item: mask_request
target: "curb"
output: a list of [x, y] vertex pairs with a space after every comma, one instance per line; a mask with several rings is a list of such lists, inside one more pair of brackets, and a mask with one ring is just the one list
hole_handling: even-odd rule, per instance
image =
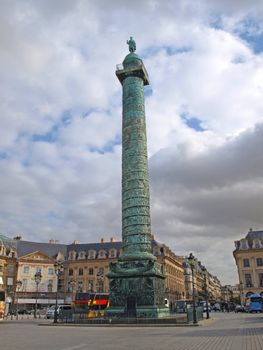
[[149, 324], [144, 323], [138, 324], [127, 323], [121, 324], [84, 324], [56, 323], [58, 324], [50, 323], [39, 323], [38, 326], [42, 326], [53, 327], [51, 326], [58, 327], [118, 327], [135, 327], [139, 328], [144, 327], [187, 327], [185, 328], [191, 327], [195, 327], [202, 326], [199, 324], [186, 324], [188, 323], [182, 324], [174, 324], [170, 323], [164, 324], [165, 323], [159, 324], [155, 323]]

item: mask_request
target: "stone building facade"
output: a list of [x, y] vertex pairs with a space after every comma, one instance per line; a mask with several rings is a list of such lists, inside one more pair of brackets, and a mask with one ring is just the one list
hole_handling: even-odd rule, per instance
[[246, 236], [235, 242], [235, 249], [233, 253], [237, 267], [239, 279], [239, 286], [242, 299], [242, 303], [244, 303], [246, 298], [251, 294], [255, 293], [263, 295], [263, 231], [255, 231], [250, 229]]
[[192, 276], [192, 271], [188, 262], [188, 258], [185, 256], [183, 265], [184, 267], [185, 284], [186, 292], [186, 299], [192, 299], [193, 295], [193, 281], [194, 283], [196, 302], [208, 299], [208, 300], [213, 303], [222, 301], [221, 284], [218, 278], [210, 273], [206, 268], [197, 258], [195, 258], [193, 270], [195, 272]]
[[11, 307], [15, 301], [16, 276], [17, 274], [17, 249], [15, 241], [1, 234], [0, 235], [0, 291], [4, 291], [7, 304]]
[[[56, 241], [51, 240], [47, 243], [25, 241], [18, 237], [11, 239], [6, 237], [5, 241], [14, 248], [0, 250], [0, 289], [6, 292], [7, 299], [10, 300], [10, 309], [15, 302], [19, 308], [26, 308], [33, 309], [36, 302], [39, 308], [55, 303], [55, 297], [57, 289], [59, 303], [67, 302], [71, 302], [76, 292], [85, 292], [89, 291], [98, 292], [109, 292], [109, 286], [108, 275], [110, 263], [114, 263], [122, 254], [122, 242], [117, 241], [112, 238], [107, 242], [103, 239], [98, 243], [94, 243], [80, 244], [76, 241], [69, 245], [56, 243]], [[184, 280], [184, 270], [182, 262], [182, 258], [174, 254], [169, 247], [158, 242], [152, 237], [151, 243], [153, 254], [157, 257], [157, 262], [161, 264], [166, 277], [165, 282], [165, 296], [169, 301], [172, 307], [176, 300], [184, 298], [186, 294]], [[54, 265], [58, 261], [63, 262], [63, 273], [59, 279], [55, 273]], [[38, 272], [41, 272], [41, 280], [38, 286], [37, 286], [33, 276]], [[21, 284], [17, 285], [18, 280]]]
[[[72, 285], [74, 285], [75, 291], [88, 291], [109, 292], [109, 282], [107, 276], [110, 263], [114, 263], [122, 254], [122, 242], [116, 242], [112, 237], [110, 242], [105, 242], [103, 238], [100, 243], [88, 244], [73, 244], [68, 247], [68, 254], [65, 263], [65, 271], [64, 275], [65, 285], [65, 292], [68, 293], [72, 292]], [[165, 282], [165, 297], [169, 300], [171, 309], [177, 299], [181, 299], [185, 297], [184, 271], [182, 258], [174, 254], [169, 247], [152, 239], [151, 242], [153, 254], [157, 257], [157, 262], [162, 265], [166, 277]]]
[[157, 258], [157, 262], [161, 264], [163, 267], [164, 272], [166, 277], [165, 282], [165, 297], [168, 299], [170, 308], [173, 310], [175, 306], [176, 300], [183, 299], [186, 297], [185, 280], [183, 262], [183, 257], [177, 255], [167, 246], [163, 244], [159, 244], [159, 243], [155, 241], [155, 245], [153, 247], [153, 253]]
[[[11, 308], [14, 303], [18, 303], [19, 308], [27, 307], [33, 309], [37, 298], [38, 307], [54, 304], [57, 289], [59, 303], [71, 302], [76, 292], [109, 292], [109, 282], [107, 276], [110, 264], [116, 262], [118, 258], [122, 256], [122, 242], [110, 238], [108, 242], [103, 239], [98, 243], [79, 244], [76, 240], [71, 244], [59, 244], [52, 239], [47, 243], [25, 241], [18, 237], [11, 239], [2, 235], [0, 258], [0, 290], [5, 291]], [[174, 308], [176, 300], [192, 298], [192, 282], [191, 271], [186, 258], [176, 255], [167, 245], [159, 243], [152, 235], [151, 243], [153, 255], [157, 257], [157, 262], [162, 266], [165, 276], [165, 296], [169, 301], [170, 309]], [[221, 284], [217, 277], [209, 273], [200, 262], [196, 259], [194, 279], [198, 300], [205, 300], [206, 286], [210, 301], [217, 301], [221, 300]], [[54, 264], [58, 261], [63, 262], [63, 274], [58, 278], [55, 273]], [[37, 287], [33, 276], [40, 270], [42, 277]], [[3, 238], [5, 239], [5, 245], [2, 244]], [[17, 285], [17, 281], [22, 283]]]

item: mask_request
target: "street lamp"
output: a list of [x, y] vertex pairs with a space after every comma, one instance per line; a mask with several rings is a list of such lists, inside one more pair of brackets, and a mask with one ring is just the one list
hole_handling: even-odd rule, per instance
[[197, 324], [196, 306], [195, 301], [195, 291], [194, 274], [195, 262], [195, 258], [192, 253], [190, 253], [188, 258], [188, 262], [190, 266], [192, 275], [192, 281], [193, 301], [193, 323], [196, 324]]
[[37, 303], [38, 295], [39, 285], [41, 281], [42, 277], [42, 275], [40, 271], [36, 272], [34, 276], [34, 280], [36, 284], [37, 289], [36, 290], [35, 306], [34, 314], [34, 318], [37, 318]]
[[206, 309], [206, 318], [208, 319], [210, 318], [209, 314], [208, 301], [209, 294], [208, 293], [207, 276], [207, 271], [205, 267], [203, 265], [202, 270], [204, 272], [205, 284], [205, 293]]
[[[21, 280], [17, 280], [16, 283], [16, 289], [18, 293], [19, 291], [22, 286], [23, 282]], [[16, 292], [16, 298], [17, 296], [16, 301], [16, 318], [18, 321], [18, 295]]]
[[54, 264], [55, 273], [57, 277], [57, 281], [56, 296], [55, 310], [54, 315], [54, 323], [57, 323], [58, 315], [57, 308], [58, 310], [58, 291], [59, 279], [63, 272], [64, 268], [63, 263], [59, 261]]
[[[102, 271], [98, 271], [97, 276], [97, 292], [99, 292], [99, 293], [103, 292], [103, 288], [104, 276], [104, 272]], [[99, 296], [99, 317], [101, 317], [101, 299]]]
[[241, 281], [239, 286], [240, 288], [240, 300], [241, 306], [244, 306], [243, 293], [244, 293], [243, 288], [243, 282]]

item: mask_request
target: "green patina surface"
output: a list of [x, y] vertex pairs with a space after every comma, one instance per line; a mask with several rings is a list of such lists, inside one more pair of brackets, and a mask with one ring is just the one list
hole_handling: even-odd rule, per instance
[[167, 311], [164, 307], [164, 275], [160, 265], [156, 261], [156, 257], [152, 254], [151, 241], [151, 230], [149, 184], [145, 114], [144, 99], [144, 86], [149, 83], [148, 75], [142, 61], [138, 55], [134, 53], [136, 46], [132, 36], [128, 42], [130, 53], [124, 58], [123, 69], [117, 70], [116, 74], [122, 84], [123, 90], [122, 150], [122, 228], [123, 254], [117, 263], [111, 264], [108, 276], [110, 281], [110, 300], [111, 306], [107, 313], [109, 317], [126, 317], [130, 310], [138, 317], [155, 317], [167, 315]]

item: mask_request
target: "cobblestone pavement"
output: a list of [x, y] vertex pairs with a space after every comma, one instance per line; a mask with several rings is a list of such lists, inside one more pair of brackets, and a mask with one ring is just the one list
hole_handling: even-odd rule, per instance
[[[7, 350], [82, 350], [86, 349], [95, 350], [106, 350], [117, 349], [138, 350], [142, 349], [149, 350], [219, 350], [263, 350], [263, 314], [250, 314], [216, 313], [211, 315], [213, 319], [203, 321], [199, 327], [169, 327], [165, 326], [161, 327], [95, 327], [59, 326], [60, 327], [46, 326], [38, 326], [39, 320], [29, 319], [31, 320], [10, 321], [0, 323], [0, 348]], [[47, 319], [45, 322], [50, 323]]]

